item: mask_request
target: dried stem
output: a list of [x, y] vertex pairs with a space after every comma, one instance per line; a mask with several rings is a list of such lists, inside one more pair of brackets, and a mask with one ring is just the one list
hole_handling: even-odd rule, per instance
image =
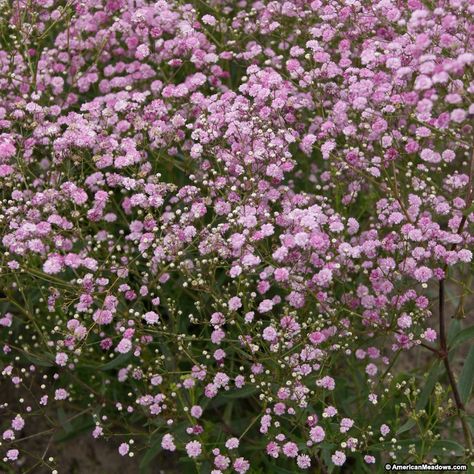
[[439, 282], [439, 322], [440, 344], [439, 356], [442, 358], [448, 377], [455, 403], [458, 415], [461, 422], [466, 446], [472, 455], [473, 448], [471, 432], [466, 420], [466, 412], [465, 407], [461, 399], [455, 377], [449, 361], [449, 352], [447, 346], [447, 341], [445, 315], [445, 302], [444, 279]]
[[[447, 344], [446, 318], [445, 313], [445, 282], [448, 271], [448, 265], [445, 263], [444, 270], [445, 276], [439, 281], [439, 326], [440, 346], [439, 355], [442, 359], [446, 370], [453, 395], [458, 415], [461, 422], [466, 446], [469, 450], [469, 455], [473, 455], [473, 445], [471, 432], [466, 419], [466, 409], [461, 399], [455, 377], [449, 359], [449, 352]], [[474, 150], [471, 155], [469, 175], [468, 189], [465, 206], [466, 210], [470, 208], [473, 198], [474, 161]], [[457, 233], [461, 234], [467, 221], [467, 212], [465, 212], [460, 222]], [[456, 245], [454, 243], [451, 250], [455, 249]]]

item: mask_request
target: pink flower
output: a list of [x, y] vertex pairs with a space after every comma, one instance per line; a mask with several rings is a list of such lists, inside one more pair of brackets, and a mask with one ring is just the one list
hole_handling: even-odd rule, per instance
[[427, 328], [422, 335], [423, 338], [429, 342], [434, 342], [437, 338], [437, 333], [434, 329], [430, 328]]
[[275, 280], [279, 282], [287, 281], [289, 277], [289, 271], [285, 268], [279, 268], [275, 270], [274, 275]]
[[323, 333], [319, 331], [317, 331], [310, 333], [309, 336], [308, 336], [311, 343], [316, 345], [321, 343], [322, 342], [326, 339], [326, 337]]
[[111, 323], [113, 319], [113, 315], [111, 311], [103, 309], [97, 309], [93, 315], [93, 319], [97, 324], [102, 325], [106, 325]]
[[234, 461], [233, 466], [234, 470], [239, 474], [243, 474], [247, 472], [248, 471], [250, 467], [250, 462], [243, 458], [244, 457], [239, 457]]
[[155, 324], [157, 323], [159, 319], [159, 315], [153, 311], [148, 311], [150, 312], [145, 313], [143, 317], [148, 324]]
[[229, 300], [228, 305], [228, 306], [231, 311], [235, 311], [240, 308], [242, 307], [241, 299], [238, 297], [233, 297]]
[[374, 464], [376, 461], [375, 457], [370, 455], [365, 455], [364, 457], [364, 461], [368, 464]]
[[124, 455], [128, 454], [130, 448], [128, 443], [121, 443], [118, 449], [119, 453], [122, 456], [126, 456]]
[[203, 24], [204, 23], [211, 26], [215, 26], [217, 22], [215, 18], [211, 15], [207, 14], [202, 17]]
[[224, 470], [228, 468], [231, 462], [231, 461], [228, 457], [221, 455], [217, 455], [214, 460], [214, 465], [219, 469], [220, 469]]
[[142, 60], [144, 59], [150, 55], [150, 50], [148, 46], [149, 45], [141, 44], [143, 45], [139, 45], [136, 51], [135, 56], [137, 59]]
[[424, 283], [428, 281], [433, 275], [433, 271], [427, 267], [425, 266], [421, 266], [414, 271], [414, 277], [420, 282]]
[[187, 443], [185, 447], [187, 453], [190, 458], [194, 458], [199, 457], [202, 452], [202, 450], [201, 443], [197, 441], [192, 441], [188, 443]]
[[375, 376], [377, 374], [377, 370], [378, 370], [376, 365], [371, 363], [367, 365], [365, 370], [367, 374], [371, 376]]
[[277, 337], [277, 332], [274, 327], [269, 326], [264, 329], [262, 335], [263, 339], [269, 342], [270, 342], [274, 341]]
[[174, 443], [174, 437], [170, 434], [165, 434], [162, 439], [161, 445], [163, 449], [170, 451], [172, 451], [172, 452], [176, 450], [176, 447]]
[[412, 326], [412, 319], [409, 315], [405, 314], [404, 314], [397, 319], [397, 324], [400, 328], [404, 329], [408, 328]]
[[25, 422], [21, 415], [18, 414], [12, 421], [11, 424], [12, 428], [16, 431], [21, 431], [25, 425]]
[[5, 164], [0, 164], [0, 177], [5, 177], [10, 175], [14, 172], [14, 168], [12, 166]]
[[0, 142], [0, 159], [6, 159], [10, 158], [14, 156], [16, 152], [16, 149], [14, 145], [9, 139], [5, 140]]
[[266, 299], [259, 304], [258, 311], [261, 313], [265, 313], [271, 311], [273, 307], [273, 303], [272, 300]]
[[60, 352], [56, 354], [56, 356], [55, 360], [58, 365], [63, 367], [67, 365], [66, 364], [68, 360], [68, 356], [67, 354], [63, 352]]
[[382, 424], [380, 428], [380, 433], [381, 431], [382, 436], [386, 436], [390, 431], [390, 429], [386, 424]]
[[6, 454], [7, 459], [10, 461], [15, 461], [17, 460], [19, 455], [19, 451], [16, 449], [9, 449]]
[[283, 445], [282, 449], [284, 454], [288, 457], [292, 458], [297, 456], [298, 452], [298, 448], [296, 444], [292, 442], [288, 442]]
[[69, 397], [69, 393], [64, 389], [62, 388], [55, 390], [55, 400], [64, 400], [68, 398]]
[[335, 382], [333, 378], [329, 376], [326, 376], [316, 381], [316, 385], [332, 391], [333, 390], [335, 389]]
[[340, 432], [343, 433], [347, 432], [354, 424], [354, 421], [351, 419], [347, 418], [343, 418], [340, 423]]
[[63, 267], [64, 267], [63, 263], [63, 259], [61, 256], [57, 255], [52, 255], [47, 259], [43, 265], [43, 271], [48, 274], [56, 274], [62, 271]]
[[346, 455], [341, 451], [335, 451], [335, 452], [331, 457], [331, 459], [334, 465], [338, 466], [342, 466], [345, 463], [346, 459]]
[[8, 429], [3, 432], [2, 437], [5, 440], [13, 440], [15, 439], [15, 435], [13, 430], [9, 429]]
[[190, 411], [191, 415], [195, 418], [200, 418], [203, 412], [203, 409], [198, 405], [194, 405], [191, 409]]
[[310, 437], [313, 442], [317, 443], [322, 442], [325, 438], [325, 433], [324, 429], [320, 426], [316, 426], [310, 429]]
[[302, 454], [304, 455], [299, 455], [297, 458], [297, 464], [300, 469], [308, 469], [311, 465], [311, 459], [308, 455]]
[[238, 438], [233, 437], [228, 439], [225, 444], [226, 448], [230, 450], [235, 449], [239, 447], [239, 442]]
[[274, 458], [278, 458], [281, 449], [278, 444], [274, 442], [269, 442], [266, 447], [266, 451], [268, 455]]
[[132, 348], [132, 343], [129, 339], [125, 338], [123, 338], [119, 343], [116, 348], [117, 351], [122, 354], [129, 353]]

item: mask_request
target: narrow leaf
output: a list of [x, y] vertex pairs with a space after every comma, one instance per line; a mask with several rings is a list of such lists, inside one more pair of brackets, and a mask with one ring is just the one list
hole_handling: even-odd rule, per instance
[[451, 347], [453, 343], [454, 340], [462, 330], [462, 325], [460, 320], [458, 319], [453, 319], [450, 324], [449, 327], [447, 338], [448, 346]]
[[457, 333], [457, 334], [453, 339], [450, 345], [450, 349], [452, 349], [473, 338], [474, 338], [474, 326], [473, 326], [466, 328]]
[[[445, 454], [451, 454], [455, 456], [462, 456], [464, 453], [464, 447], [458, 443], [454, 441], [448, 440], [435, 440], [431, 445], [430, 453], [440, 455]], [[406, 439], [404, 440], [398, 440], [395, 444], [403, 448], [407, 448], [410, 446], [415, 446], [416, 449], [422, 445], [422, 440], [418, 439]], [[393, 444], [388, 441], [387, 442], [379, 443], [371, 446], [370, 449], [374, 451], [384, 451], [393, 447]]]
[[474, 346], [472, 346], [468, 354], [463, 368], [459, 380], [458, 387], [461, 400], [465, 405], [469, 399], [472, 391], [474, 380]]
[[25, 352], [24, 354], [26, 358], [27, 359], [35, 365], [43, 367], [51, 367], [54, 365], [52, 361], [45, 359], [37, 357], [31, 354]]
[[57, 412], [58, 416], [58, 419], [62, 428], [63, 428], [64, 432], [68, 434], [72, 432], [73, 428], [70, 421], [69, 421], [65, 412], [63, 408], [61, 407], [60, 407]]
[[[442, 368], [440, 362], [435, 362], [429, 373], [423, 388], [417, 401], [415, 407], [417, 411], [424, 409], [427, 403], [436, 383], [442, 372]], [[415, 421], [410, 419], [405, 423], [397, 430], [397, 434], [400, 434], [409, 430], [415, 425]]]
[[146, 451], [141, 459], [139, 467], [141, 473], [142, 472], [146, 470], [146, 469], [157, 455], [162, 451], [161, 443], [161, 439], [159, 439], [154, 441]]
[[123, 365], [131, 358], [131, 354], [130, 352], [128, 353], [122, 354], [116, 357], [107, 363], [100, 367], [101, 370], [104, 371], [113, 369]]
[[255, 394], [259, 390], [255, 387], [253, 386], [250, 386], [235, 390], [230, 390], [227, 392], [223, 392], [222, 396], [228, 398], [245, 398]]

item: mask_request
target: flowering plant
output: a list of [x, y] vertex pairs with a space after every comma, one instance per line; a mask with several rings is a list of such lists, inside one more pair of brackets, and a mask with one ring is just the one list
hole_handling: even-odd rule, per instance
[[[186, 472], [212, 473], [383, 472], [383, 462], [472, 462], [474, 420], [468, 411], [474, 378], [472, 252], [474, 242], [473, 43], [472, 3], [467, 0], [408, 1], [319, 0], [259, 1], [3, 0], [0, 4], [0, 200], [1, 366], [6, 399], [1, 401], [3, 471], [62, 472], [48, 449], [85, 430], [116, 445], [119, 455], [137, 458], [137, 471], [146, 472], [167, 455]], [[27, 440], [43, 434], [46, 440], [39, 452], [30, 451]]]

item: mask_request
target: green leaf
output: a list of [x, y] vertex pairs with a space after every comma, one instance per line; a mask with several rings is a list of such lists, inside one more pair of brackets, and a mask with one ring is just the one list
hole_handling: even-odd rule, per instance
[[227, 403], [225, 408], [224, 411], [222, 418], [226, 424], [230, 425], [232, 421], [232, 414], [234, 406], [235, 401], [232, 400]]
[[454, 441], [448, 440], [438, 440], [433, 443], [431, 451], [432, 454], [442, 455], [445, 454], [449, 454], [452, 452], [456, 456], [462, 456], [464, 453], [464, 447], [458, 443]]
[[468, 423], [471, 430], [471, 432], [474, 436], [474, 416], [472, 415], [467, 415], [466, 418]]
[[[364, 461], [362, 453], [352, 453], [351, 458], [356, 461], [353, 468], [353, 472], [360, 473], [371, 474], [375, 471], [374, 470], [373, 466], [369, 465]], [[378, 459], [376, 462], [379, 463]]]
[[462, 325], [460, 320], [458, 319], [453, 319], [450, 324], [447, 336], [448, 347], [452, 347], [451, 346], [454, 340], [458, 335], [462, 329]]
[[48, 358], [42, 358], [36, 357], [36, 356], [25, 352], [24, 354], [27, 360], [31, 362], [35, 365], [43, 367], [51, 367], [54, 365], [52, 361], [47, 359]]
[[415, 426], [416, 422], [412, 419], [411, 419], [406, 422], [397, 430], [397, 434], [401, 434], [407, 431], [408, 431]]
[[153, 460], [162, 450], [161, 443], [161, 439], [155, 440], [145, 452], [141, 460], [139, 465], [140, 473], [145, 472], [147, 468]]
[[468, 354], [463, 368], [459, 380], [458, 387], [461, 400], [464, 405], [469, 400], [472, 390], [474, 382], [474, 346], [472, 346]]
[[59, 422], [64, 431], [68, 434], [72, 432], [73, 429], [71, 423], [68, 419], [66, 414], [63, 408], [59, 407], [57, 413]]
[[[462, 456], [464, 453], [464, 447], [455, 441], [447, 440], [434, 440], [431, 445], [430, 453], [440, 455], [446, 455], [451, 453], [455, 456]], [[412, 445], [416, 448], [420, 447], [423, 441], [418, 438], [416, 439], [405, 439], [396, 441], [395, 446], [400, 446], [403, 448], [407, 448]], [[379, 443], [371, 446], [370, 449], [376, 451], [384, 451], [393, 447], [393, 443], [386, 441], [388, 442]]]
[[294, 471], [291, 471], [279, 466], [272, 466], [272, 472], [276, 473], [277, 474], [294, 474]]
[[[429, 373], [423, 388], [417, 401], [415, 407], [417, 411], [424, 409], [427, 403], [436, 383], [442, 372], [442, 368], [441, 363], [438, 361], [434, 363], [434, 364]], [[415, 421], [411, 419], [405, 423], [397, 430], [397, 434], [400, 434], [409, 430], [415, 425]]]
[[228, 398], [245, 398], [250, 396], [258, 392], [257, 388], [253, 386], [247, 386], [240, 389], [234, 390], [229, 390], [228, 392], [224, 392], [223, 391], [222, 396]]
[[333, 452], [333, 449], [324, 447], [321, 451], [321, 456], [324, 463], [326, 464], [328, 473], [332, 473], [335, 467], [333, 463], [332, 464], [331, 456]]
[[443, 369], [440, 362], [436, 362], [431, 369], [426, 380], [423, 390], [421, 392], [416, 404], [416, 409], [419, 410], [423, 409], [426, 405], [433, 390], [435, 385], [443, 371]]
[[474, 338], [474, 326], [473, 326], [466, 328], [457, 333], [457, 334], [453, 339], [450, 344], [449, 348], [452, 349], [472, 338]]
[[131, 352], [127, 352], [129, 353], [121, 354], [102, 366], [101, 365], [100, 370], [105, 371], [109, 370], [114, 369], [123, 365], [131, 358], [132, 354]]
[[468, 207], [468, 208], [464, 210], [463, 215], [467, 216], [471, 213], [474, 212], [474, 203], [472, 204]]
[[212, 466], [210, 462], [211, 461], [205, 461], [203, 462], [200, 467], [200, 474], [207, 474], [212, 471]]
[[72, 429], [68, 432], [64, 431], [60, 431], [55, 434], [54, 438], [55, 442], [60, 443], [65, 442], [76, 437], [85, 431], [92, 430], [92, 428], [96, 426], [93, 420], [89, 417], [80, 421], [72, 424]]

